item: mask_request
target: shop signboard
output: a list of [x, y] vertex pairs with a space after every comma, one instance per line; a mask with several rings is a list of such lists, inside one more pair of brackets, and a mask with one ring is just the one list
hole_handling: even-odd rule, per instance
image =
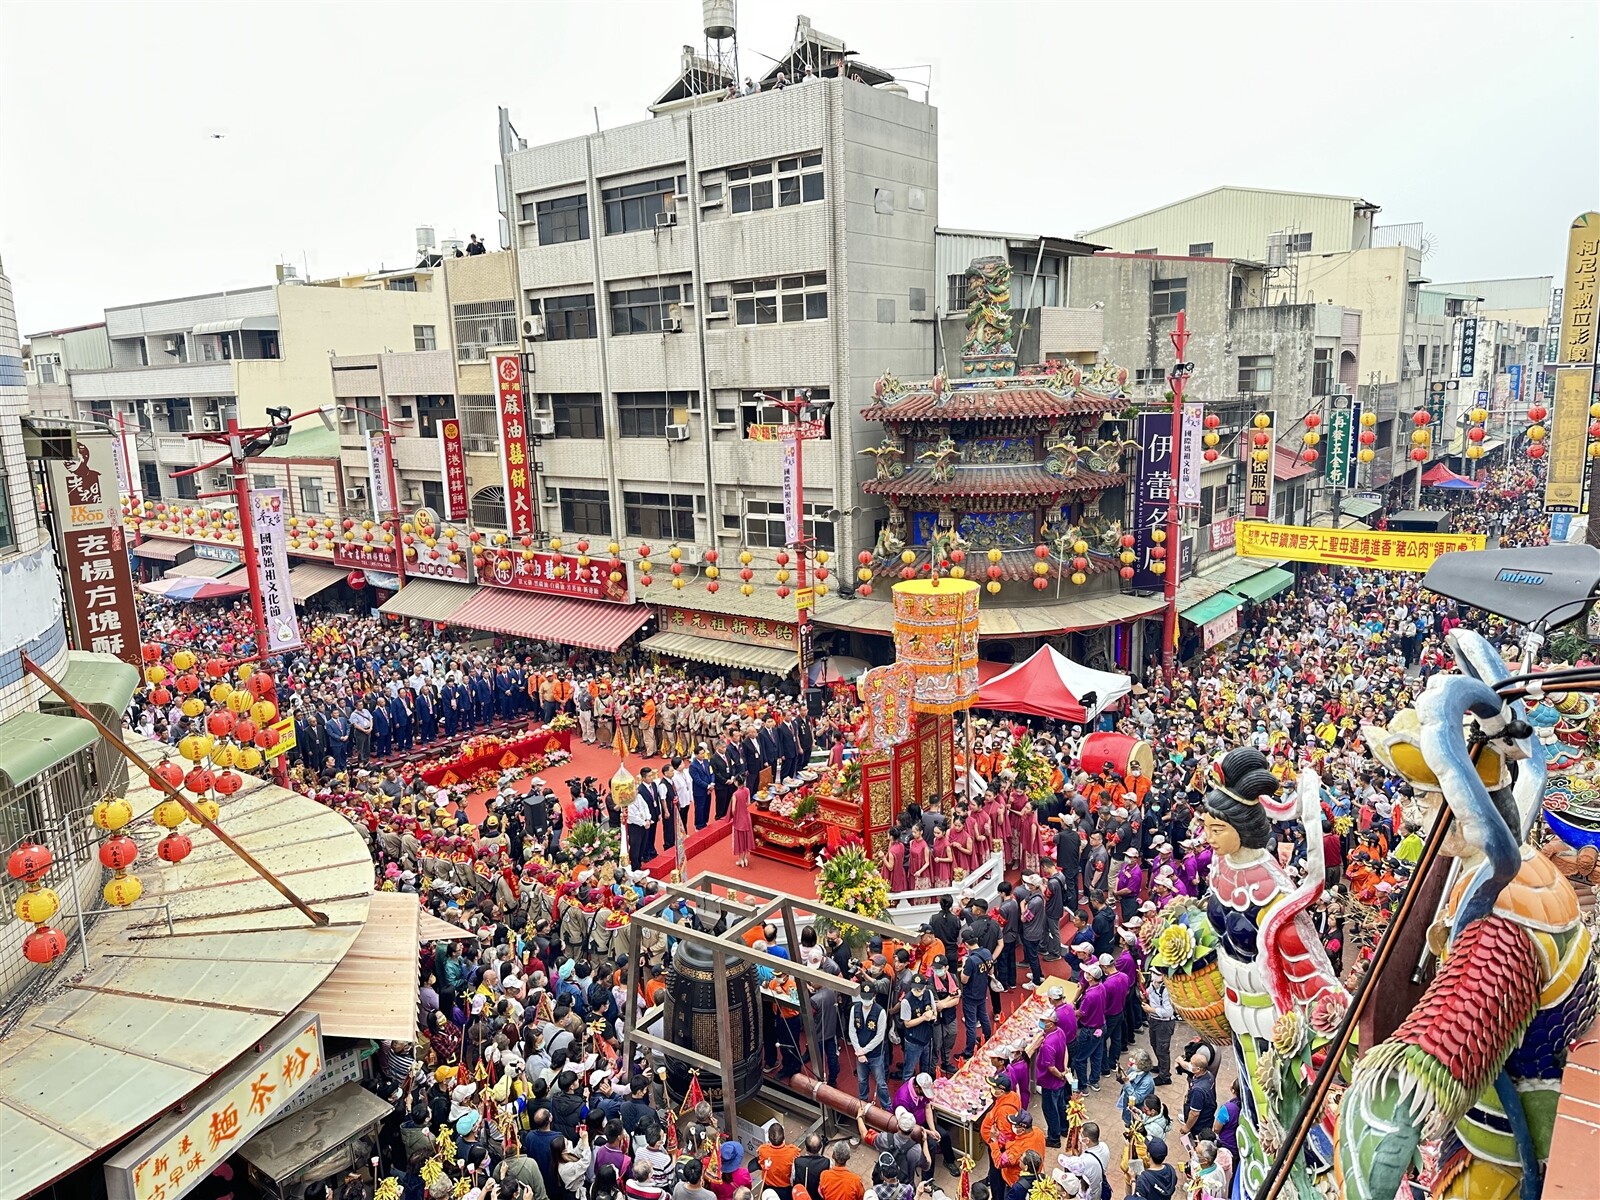
[[1559, 367], [1555, 372], [1556, 384], [1550, 417], [1544, 509], [1550, 513], [1580, 513], [1586, 511], [1587, 493], [1584, 485], [1588, 458], [1591, 395], [1594, 368], [1590, 366]]
[[352, 542], [336, 541], [333, 548], [333, 564], [353, 570], [372, 570], [392, 573], [396, 572], [396, 548], [393, 544], [369, 543], [361, 539]]
[[1221, 614], [1201, 626], [1202, 648], [1208, 650], [1240, 632], [1239, 617], [1242, 606], [1237, 606]]
[[1478, 321], [1474, 316], [1461, 319], [1460, 328], [1461, 341], [1458, 374], [1459, 378], [1471, 378], [1475, 376], [1475, 365]]
[[491, 363], [495, 380], [506, 510], [507, 530], [514, 537], [532, 536], [535, 532], [535, 482], [531, 451], [532, 442], [526, 419], [527, 415], [521, 361], [516, 354], [491, 355]]
[[439, 439], [441, 451], [441, 473], [444, 501], [443, 516], [446, 521], [465, 521], [468, 514], [468, 486], [461, 426], [459, 418], [451, 417], [439, 421]]
[[1134, 479], [1134, 576], [1131, 583], [1136, 590], [1158, 590], [1164, 587], [1164, 577], [1151, 570], [1152, 551], [1158, 544], [1152, 535], [1159, 529], [1165, 531], [1172, 490], [1175, 485], [1173, 474], [1175, 458], [1170, 414], [1148, 413], [1138, 416], [1135, 437], [1140, 448]]
[[[520, 547], [489, 547], [481, 551], [484, 564], [478, 575], [479, 584], [519, 591], [629, 604], [634, 603], [633, 576], [628, 562], [589, 555], [587, 565], [580, 565], [576, 555], [543, 551], [526, 551]], [[611, 582], [610, 575], [620, 574], [619, 582]]]
[[1368, 567], [1376, 569], [1424, 572], [1443, 553], [1486, 548], [1485, 534], [1436, 534], [1343, 530], [1242, 521], [1236, 528], [1236, 556]]
[[1558, 353], [1559, 365], [1593, 364], [1596, 360], [1596, 318], [1600, 289], [1600, 213], [1588, 212], [1577, 217], [1571, 224]]
[[1180, 506], [1198, 506], [1201, 502], [1201, 475], [1203, 463], [1203, 428], [1204, 406], [1198, 402], [1185, 402], [1181, 416], [1181, 440], [1179, 460], [1178, 499]]
[[1354, 485], [1356, 413], [1348, 395], [1336, 395], [1330, 399], [1324, 468], [1325, 479], [1336, 488], [1346, 488]]
[[797, 644], [797, 625], [788, 622], [740, 615], [709, 612], [670, 606], [660, 606], [658, 610], [658, 628], [666, 631], [691, 634], [712, 639], [794, 650]]
[[46, 460], [46, 471], [56, 544], [64, 575], [72, 645], [81, 650], [111, 655], [144, 670], [130, 564], [116, 483], [116, 448], [110, 431], [75, 433], [75, 457], [72, 461]]
[[[1276, 414], [1270, 410], [1257, 415], [1245, 429], [1243, 440], [1246, 450], [1246, 484], [1245, 515], [1248, 520], [1271, 521], [1274, 515], [1276, 442]], [[1254, 422], [1266, 417], [1266, 427], [1257, 429]], [[1264, 434], [1266, 439], [1262, 445], [1256, 445], [1257, 438]]]

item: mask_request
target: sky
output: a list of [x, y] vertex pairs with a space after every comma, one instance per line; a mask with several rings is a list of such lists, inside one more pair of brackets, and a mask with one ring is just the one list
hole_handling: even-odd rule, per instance
[[[496, 243], [496, 105], [506, 105], [521, 136], [536, 144], [648, 118], [646, 106], [675, 79], [681, 46], [701, 44], [699, 3], [691, 0], [418, 4], [285, 1], [277, 4], [9, 3], [0, 6], [0, 121], [8, 151], [0, 178], [0, 249], [24, 333], [96, 321], [107, 306], [271, 283], [275, 264], [290, 261], [320, 276], [410, 264], [416, 225]], [[1495, 3], [1351, 2], [1035, 3], [1013, 0], [745, 0], [739, 6], [741, 73], [754, 75], [791, 44], [796, 12], [912, 85], [929, 82], [941, 125], [940, 224], [1070, 235], [1224, 184], [1358, 195], [1382, 205], [1378, 223], [1424, 222], [1436, 249], [1426, 269], [1435, 281], [1561, 273], [1571, 217], [1600, 205], [1600, 6], [1590, 0]]]

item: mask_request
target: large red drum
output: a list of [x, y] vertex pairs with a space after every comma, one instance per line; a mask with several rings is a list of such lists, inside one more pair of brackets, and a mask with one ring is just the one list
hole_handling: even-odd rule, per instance
[[1130, 763], [1137, 763], [1146, 779], [1153, 779], [1154, 755], [1149, 742], [1124, 734], [1112, 732], [1096, 732], [1085, 736], [1080, 751], [1080, 764], [1082, 769], [1092, 776], [1097, 776], [1108, 762], [1119, 777], [1127, 778]]

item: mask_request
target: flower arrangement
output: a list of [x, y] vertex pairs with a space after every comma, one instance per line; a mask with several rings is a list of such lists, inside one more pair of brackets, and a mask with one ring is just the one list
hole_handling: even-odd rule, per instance
[[1015, 743], [1007, 753], [1004, 768], [1012, 773], [1016, 787], [1020, 788], [1036, 806], [1046, 803], [1054, 797], [1050, 786], [1053, 770], [1050, 763], [1036, 749], [1032, 737], [1024, 736]]
[[573, 729], [576, 725], [575, 719], [563, 711], [544, 727], [552, 731], [564, 731]]
[[803, 824], [816, 814], [820, 806], [818, 799], [808, 792], [790, 791], [772, 798], [768, 805], [769, 810], [775, 815], [791, 820], [796, 824]]
[[820, 808], [820, 803], [817, 797], [811, 793], [807, 793], [799, 799], [794, 808], [793, 819], [797, 823], [804, 823], [814, 817]]
[[1167, 975], [1174, 1006], [1180, 1017], [1217, 1043], [1231, 1042], [1232, 1033], [1223, 1011], [1223, 982], [1217, 960], [1218, 938], [1199, 902], [1191, 899], [1171, 901], [1160, 914], [1162, 925], [1155, 938], [1155, 952], [1150, 964]]
[[595, 864], [617, 860], [620, 854], [620, 838], [619, 831], [593, 819], [574, 822], [563, 841], [564, 847], [576, 858]]
[[861, 759], [857, 757], [846, 760], [833, 775], [832, 794], [846, 799], [861, 795]]
[[[817, 898], [824, 904], [869, 918], [882, 920], [889, 911], [889, 894], [887, 882], [861, 841], [845, 838], [835, 850], [818, 854]], [[864, 931], [844, 923], [838, 923], [837, 927], [843, 939], [853, 944], [863, 939]]]

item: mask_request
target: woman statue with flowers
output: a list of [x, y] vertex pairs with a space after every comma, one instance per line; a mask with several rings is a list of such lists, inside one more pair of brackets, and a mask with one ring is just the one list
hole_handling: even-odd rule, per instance
[[[1306, 912], [1323, 890], [1322, 862], [1307, 863], [1306, 882], [1298, 887], [1267, 848], [1274, 841], [1273, 821], [1319, 818], [1319, 782], [1310, 770], [1304, 773], [1296, 799], [1278, 800], [1279, 783], [1266, 756], [1252, 747], [1232, 750], [1214, 764], [1204, 800], [1204, 835], [1215, 854], [1205, 914], [1218, 939], [1218, 962], [1224, 982], [1224, 1014], [1233, 1031], [1244, 1105], [1238, 1132], [1243, 1196], [1251, 1195], [1262, 1179], [1320, 1064], [1320, 1051], [1335, 1031], [1349, 1003]], [[1325, 1112], [1312, 1130], [1304, 1156], [1292, 1166], [1290, 1195], [1312, 1195], [1311, 1174], [1324, 1172], [1331, 1161], [1333, 1115]], [[1320, 860], [1320, 836], [1307, 840]]]

